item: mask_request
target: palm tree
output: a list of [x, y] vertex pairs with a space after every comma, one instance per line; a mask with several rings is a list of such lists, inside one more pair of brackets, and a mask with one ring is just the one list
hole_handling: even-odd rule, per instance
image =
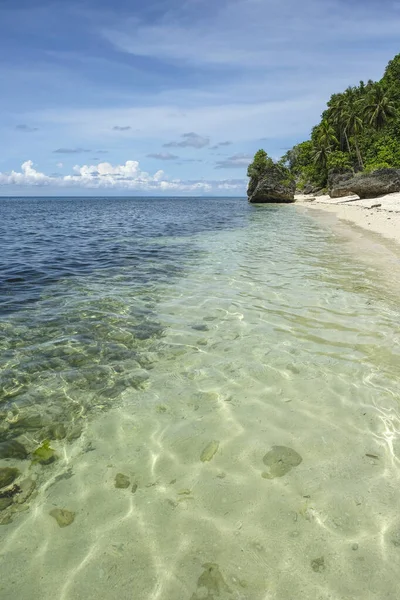
[[348, 87], [343, 94], [338, 94], [333, 97], [329, 111], [332, 120], [336, 125], [340, 132], [341, 149], [343, 149], [343, 139], [345, 140], [349, 154], [352, 154], [350, 142], [351, 136], [353, 139], [358, 161], [360, 167], [363, 168], [363, 162], [358, 142], [358, 137], [362, 130], [363, 126], [363, 121], [361, 117], [362, 111], [361, 106], [362, 100], [358, 89], [353, 87]]
[[319, 165], [322, 169], [326, 168], [328, 157], [332, 150], [332, 146], [338, 143], [334, 129], [327, 119], [323, 119], [319, 125], [315, 127], [312, 133], [313, 149], [312, 157], [314, 162]]
[[334, 129], [327, 119], [323, 119], [320, 124], [317, 128], [315, 134], [316, 132], [316, 137], [318, 141], [321, 145], [326, 147], [329, 150], [333, 149], [331, 145], [338, 144], [338, 140], [337, 140], [335, 131]]
[[380, 131], [385, 125], [395, 114], [395, 108], [390, 99], [386, 94], [381, 85], [377, 84], [370, 91], [363, 113], [364, 117], [366, 120], [367, 124]]
[[318, 164], [321, 168], [325, 170], [327, 165], [328, 155], [329, 157], [330, 152], [329, 148], [317, 141], [314, 145], [312, 156], [314, 163]]
[[345, 131], [347, 138], [349, 149], [350, 147], [349, 140], [349, 136], [353, 137], [355, 147], [358, 161], [362, 170], [364, 166], [358, 142], [358, 135], [362, 132], [364, 123], [358, 112], [358, 106], [355, 104], [349, 104], [346, 111], [343, 116], [344, 116], [344, 123]]
[[349, 103], [349, 97], [344, 93], [336, 94], [332, 97], [328, 111], [328, 117], [332, 123], [337, 129], [339, 131], [340, 143], [340, 149], [343, 150], [344, 148], [344, 142], [346, 142], [347, 147], [349, 154], [351, 154], [351, 150], [345, 126], [345, 116], [347, 112]]

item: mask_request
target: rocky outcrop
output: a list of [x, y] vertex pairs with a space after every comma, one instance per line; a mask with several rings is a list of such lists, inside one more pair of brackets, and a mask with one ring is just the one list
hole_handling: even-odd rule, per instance
[[288, 170], [278, 165], [274, 164], [266, 169], [260, 177], [251, 177], [247, 192], [249, 203], [287, 203], [294, 202], [295, 187], [296, 187], [294, 180], [292, 179]]
[[331, 198], [339, 198], [347, 196], [352, 194], [347, 185], [347, 182], [354, 178], [354, 173], [350, 170], [330, 170], [328, 174], [328, 192]]
[[400, 170], [387, 168], [378, 170], [370, 174], [362, 174], [357, 176], [348, 184], [352, 192], [358, 195], [361, 199], [368, 198], [375, 198], [379, 196], [400, 191]]
[[400, 192], [400, 169], [395, 169], [383, 168], [370, 173], [365, 173], [359, 174], [347, 180], [337, 182], [329, 191], [330, 197], [335, 198], [347, 195], [356, 194], [362, 199], [369, 199], [396, 192]]
[[319, 186], [314, 185], [310, 183], [306, 183], [308, 184], [305, 184], [303, 189], [300, 191], [298, 192], [307, 195], [313, 194], [314, 195], [318, 194], [321, 190], [321, 187]]

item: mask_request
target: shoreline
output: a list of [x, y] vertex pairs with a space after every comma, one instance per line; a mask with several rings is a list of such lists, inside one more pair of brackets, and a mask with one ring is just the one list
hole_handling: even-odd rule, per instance
[[327, 212], [335, 216], [341, 221], [345, 221], [364, 229], [366, 232], [379, 234], [385, 238], [395, 242], [400, 246], [400, 193], [392, 193], [378, 198], [361, 200], [355, 195], [332, 199], [329, 195], [318, 196], [308, 195], [295, 195], [296, 206], [302, 206], [312, 211], [317, 210]]
[[374, 199], [361, 200], [356, 196], [349, 196], [337, 199], [333, 199], [326, 195], [318, 197], [302, 195], [297, 195], [295, 205], [339, 236], [349, 252], [368, 267], [372, 267], [376, 275], [383, 283], [388, 294], [395, 294], [396, 299], [400, 294], [400, 193], [394, 193]]

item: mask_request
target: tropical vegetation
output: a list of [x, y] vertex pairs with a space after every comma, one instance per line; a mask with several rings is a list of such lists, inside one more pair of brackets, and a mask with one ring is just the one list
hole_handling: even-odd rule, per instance
[[[355, 173], [363, 171], [369, 172], [382, 168], [400, 168], [400, 53], [388, 65], [381, 80], [377, 82], [369, 81], [365, 83], [361, 80], [358, 86], [348, 87], [345, 91], [332, 95], [318, 125], [312, 129], [310, 140], [297, 144], [282, 157], [279, 164], [287, 168], [295, 179], [299, 190], [309, 187], [321, 189], [327, 187], [328, 173], [351, 171]], [[261, 149], [256, 155], [253, 163], [249, 166], [248, 175], [252, 176], [261, 172], [263, 167], [271, 160]]]

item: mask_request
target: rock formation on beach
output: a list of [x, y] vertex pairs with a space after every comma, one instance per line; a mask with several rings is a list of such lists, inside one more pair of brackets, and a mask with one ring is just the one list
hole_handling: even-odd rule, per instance
[[353, 178], [354, 174], [352, 170], [348, 169], [341, 169], [337, 170], [331, 169], [328, 174], [328, 193], [331, 198], [339, 198], [347, 196], [353, 194], [346, 183]]
[[362, 199], [371, 199], [379, 196], [397, 192], [400, 192], [400, 170], [386, 168], [377, 170], [371, 173], [361, 173], [349, 178], [347, 175], [339, 175], [331, 184], [329, 191], [329, 195], [333, 198], [338, 198], [352, 194], [356, 194]]
[[247, 192], [249, 203], [287, 203], [294, 202], [294, 195], [296, 186], [293, 178], [285, 167], [274, 162], [263, 150], [259, 150], [256, 154], [253, 161], [248, 169], [248, 175], [250, 179]]

